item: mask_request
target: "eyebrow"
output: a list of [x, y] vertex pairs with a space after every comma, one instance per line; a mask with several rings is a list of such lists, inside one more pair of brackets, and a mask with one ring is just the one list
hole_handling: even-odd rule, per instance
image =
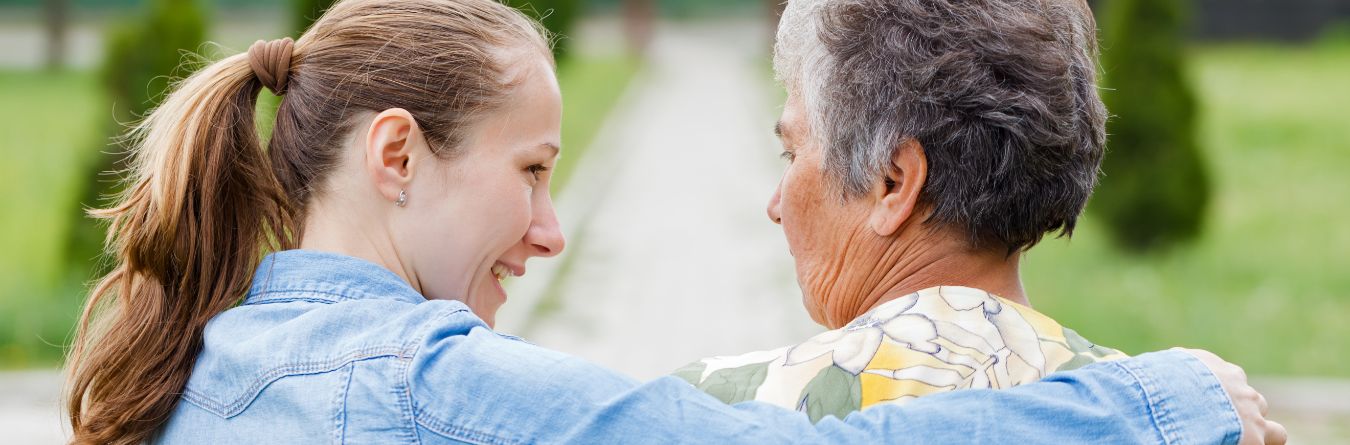
[[559, 146], [549, 142], [539, 143], [538, 147], [549, 149], [553, 152], [552, 157], [560, 157], [561, 152], [561, 148]]
[[784, 135], [784, 126], [782, 120], [775, 123], [773, 130], [774, 133], [778, 138], [782, 139]]

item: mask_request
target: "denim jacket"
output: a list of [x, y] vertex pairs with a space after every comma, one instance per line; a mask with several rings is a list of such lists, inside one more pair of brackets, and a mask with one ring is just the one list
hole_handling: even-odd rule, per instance
[[1044, 381], [1006, 390], [965, 390], [924, 398], [905, 405], [878, 405], [840, 419], [830, 416], [813, 425], [806, 415], [759, 402], [727, 405], [673, 376], [641, 383], [599, 366], [492, 331], [464, 305], [455, 301], [427, 300], [397, 276], [374, 263], [335, 254], [296, 250], [274, 253], [262, 261], [244, 303], [213, 318], [206, 327], [203, 348], [179, 402], [153, 443], [405, 443], [409, 444], [640, 443], [1236, 443], [1241, 431], [1238, 417], [1216, 378], [1197, 360], [1182, 351], [1154, 353], [1050, 375]]

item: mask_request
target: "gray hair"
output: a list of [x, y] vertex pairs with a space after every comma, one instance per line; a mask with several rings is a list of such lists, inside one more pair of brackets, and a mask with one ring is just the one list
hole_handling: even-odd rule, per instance
[[922, 145], [929, 163], [929, 174], [919, 199], [933, 209], [928, 221], [961, 229], [975, 248], [992, 244], [1013, 251], [1030, 248], [1048, 232], [1070, 235], [1096, 183], [1105, 144], [1107, 114], [1096, 89], [1096, 24], [1084, 0], [790, 0], [777, 33], [774, 61], [777, 78], [805, 104], [810, 135], [825, 149], [824, 169], [845, 200], [862, 196], [877, 183], [900, 143], [913, 138]]

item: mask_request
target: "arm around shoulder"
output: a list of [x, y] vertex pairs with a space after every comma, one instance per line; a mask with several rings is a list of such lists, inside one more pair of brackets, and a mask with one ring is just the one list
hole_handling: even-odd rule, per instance
[[511, 443], [1011, 443], [1235, 443], [1242, 429], [1222, 387], [1205, 366], [1187, 353], [1176, 351], [1154, 353], [1050, 376], [1044, 381], [1008, 390], [972, 390], [927, 397], [905, 405], [876, 406], [843, 419], [830, 418], [813, 425], [804, 414], [756, 402], [726, 405], [676, 378], [666, 377], [643, 384], [582, 360], [492, 333], [486, 329], [475, 329], [467, 334], [429, 340], [411, 363], [409, 381], [417, 427], [424, 438]]

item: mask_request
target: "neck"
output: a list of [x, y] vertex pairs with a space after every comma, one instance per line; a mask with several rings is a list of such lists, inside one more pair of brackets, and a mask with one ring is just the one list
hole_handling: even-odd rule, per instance
[[421, 293], [420, 283], [417, 278], [398, 256], [391, 240], [386, 236], [387, 230], [381, 230], [374, 224], [367, 224], [364, 219], [344, 217], [338, 215], [361, 215], [362, 213], [333, 207], [321, 200], [315, 200], [308, 209], [299, 246], [302, 249], [341, 254], [363, 259], [379, 265], [393, 272]]
[[841, 326], [879, 305], [924, 289], [940, 286], [960, 286], [980, 289], [1017, 303], [1030, 306], [1022, 285], [1019, 271], [1020, 251], [1010, 255], [999, 249], [971, 250], [963, 237], [944, 230], [917, 230], [913, 233], [895, 237], [884, 258], [898, 258], [881, 276], [871, 291], [855, 305], [853, 311], [834, 321]]

